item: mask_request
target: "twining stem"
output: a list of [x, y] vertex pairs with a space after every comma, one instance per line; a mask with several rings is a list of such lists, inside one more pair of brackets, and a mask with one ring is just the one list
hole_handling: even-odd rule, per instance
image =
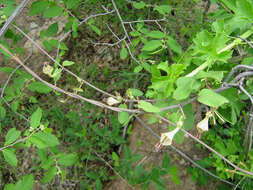
[[[237, 38], [231, 43], [222, 49], [218, 51], [218, 54], [222, 54], [220, 53], [227, 51], [231, 49], [236, 45], [240, 44], [242, 41], [242, 39], [246, 39], [247, 38], [253, 34], [253, 28], [247, 31], [243, 34], [239, 37], [241, 38]], [[185, 76], [187, 77], [191, 77], [197, 74], [198, 72], [203, 70], [210, 65], [212, 65], [215, 61], [215, 60], [210, 63], [210, 61], [206, 61], [190, 73], [187, 75]]]

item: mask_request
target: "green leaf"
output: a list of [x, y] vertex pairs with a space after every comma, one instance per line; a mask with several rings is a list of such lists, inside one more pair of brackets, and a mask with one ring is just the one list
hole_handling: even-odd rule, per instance
[[137, 96], [135, 97], [142, 96], [143, 96], [143, 92], [137, 89], [131, 88], [127, 89], [129, 90], [132, 96]]
[[10, 148], [2, 150], [2, 152], [6, 161], [11, 165], [17, 167], [18, 161], [15, 154], [15, 150]]
[[198, 101], [209, 106], [214, 107], [218, 107], [224, 104], [229, 102], [226, 98], [221, 95], [216, 93], [209, 89], [202, 89], [198, 95], [199, 97], [198, 96]]
[[140, 108], [147, 112], [154, 112], [155, 113], [160, 112], [160, 109], [159, 108], [152, 105], [151, 103], [147, 102], [141, 100], [138, 105], [138, 108]]
[[143, 1], [137, 2], [133, 1], [133, 6], [137, 9], [143, 9], [146, 5]]
[[[118, 112], [118, 121], [122, 124], [127, 124], [125, 123], [129, 120], [129, 116], [128, 112]], [[128, 107], [124, 104], [122, 104], [118, 107], [122, 108], [126, 108]]]
[[13, 128], [9, 130], [6, 136], [6, 138], [5, 145], [9, 145], [18, 139], [21, 134], [21, 132], [17, 130], [15, 129], [17, 128]]
[[54, 166], [52, 167], [46, 172], [44, 178], [40, 181], [43, 183], [48, 183], [49, 182], [56, 176], [57, 172], [57, 168], [58, 167]]
[[236, 4], [237, 8], [236, 11], [238, 11], [238, 14], [243, 16], [244, 17], [245, 17], [251, 21], [253, 20], [253, 8], [252, 1], [244, 0], [237, 0]]
[[160, 6], [155, 6], [154, 10], [158, 11], [160, 14], [164, 15], [165, 14], [169, 14], [171, 11], [171, 7], [168, 5], [158, 5]]
[[4, 190], [16, 190], [15, 187], [15, 185], [11, 183], [6, 185], [5, 184]]
[[168, 38], [167, 43], [169, 47], [170, 47], [172, 51], [178, 54], [182, 54], [182, 50], [181, 47], [177, 42], [177, 41], [170, 36], [168, 36]]
[[102, 33], [100, 29], [93, 25], [90, 25], [91, 29], [100, 36], [101, 36], [101, 32]]
[[75, 64], [75, 62], [71, 61], [66, 61], [68, 60], [64, 61], [62, 65], [65, 66], [69, 66]]
[[140, 65], [139, 64], [136, 68], [135, 66], [134, 73], [140, 73], [138, 72], [142, 71], [143, 67]]
[[235, 2], [234, 0], [218, 0], [226, 6], [226, 7], [230, 9], [234, 12], [236, 11], [236, 7]]
[[76, 153], [72, 153], [70, 154], [63, 154], [57, 155], [58, 163], [64, 166], [70, 166], [78, 162], [78, 155]]
[[162, 41], [160, 40], [152, 40], [148, 42], [143, 46], [142, 51], [153, 51], [162, 46]]
[[73, 38], [76, 38], [78, 35], [78, 31], [77, 33], [78, 29], [79, 23], [78, 19], [74, 19], [72, 26], [71, 25], [72, 30], [72, 34]]
[[0, 120], [4, 119], [6, 115], [6, 111], [4, 107], [0, 106]]
[[164, 38], [165, 37], [165, 33], [160, 31], [153, 31], [149, 33], [147, 33], [147, 36], [152, 38], [159, 39]]
[[12, 111], [16, 112], [19, 106], [19, 101], [17, 100], [15, 101], [11, 104], [11, 107]]
[[98, 177], [95, 182], [95, 189], [98, 190], [102, 190], [103, 186], [101, 181]]
[[180, 184], [180, 181], [178, 177], [178, 170], [177, 165], [176, 167], [175, 165], [171, 167], [169, 171], [171, 178], [174, 183], [178, 185]]
[[33, 135], [29, 138], [29, 141], [33, 144], [38, 148], [41, 149], [49, 147], [53, 147], [59, 145], [59, 141], [58, 141], [57, 137], [49, 133], [42, 131], [39, 132]]
[[171, 167], [170, 162], [170, 158], [169, 153], [166, 152], [166, 153], [163, 159], [162, 163], [162, 167], [166, 169], [169, 169]]
[[221, 71], [210, 71], [206, 72], [204, 71], [200, 71], [196, 76], [195, 74], [195, 78], [200, 79], [207, 78], [211, 78], [216, 80], [220, 82], [222, 81], [224, 75], [223, 73], [225, 72]]
[[123, 60], [127, 58], [128, 54], [128, 52], [126, 48], [124, 47], [123, 47], [120, 52], [120, 58]]
[[48, 28], [45, 33], [45, 36], [50, 37], [55, 36], [58, 32], [58, 23], [54, 23], [52, 24], [48, 27]]
[[18, 181], [18, 182], [15, 186], [15, 190], [19, 190], [21, 189], [28, 190], [32, 190], [34, 185], [34, 178], [32, 174], [28, 175], [27, 175], [23, 177], [22, 178], [22, 179]]
[[[43, 160], [40, 166], [42, 169], [46, 170], [50, 169], [51, 166], [55, 165], [55, 160], [53, 156], [49, 156], [44, 159], [46, 160]], [[45, 150], [43, 149], [37, 149], [40, 150]]]
[[[0, 67], [0, 71], [5, 73], [9, 75], [10, 74], [16, 69], [9, 67]], [[16, 72], [16, 74], [21, 75], [22, 74], [20, 70], [18, 69]]]
[[178, 144], [182, 144], [184, 141], [185, 134], [181, 131], [178, 131], [175, 136], [174, 139], [174, 141]]
[[44, 94], [48, 93], [52, 91], [52, 89], [43, 83], [41, 82], [33, 82], [28, 85], [28, 89], [34, 92], [42, 93]]
[[36, 108], [38, 109], [32, 114], [30, 121], [30, 127], [34, 129], [38, 127], [40, 124], [40, 123], [42, 116], [42, 110], [40, 108]]
[[8, 5], [12, 5], [16, 3], [16, 0], [1, 0], [1, 4]]
[[138, 31], [134, 30], [130, 32], [130, 35], [134, 37], [137, 37], [141, 35]]
[[75, 7], [79, 5], [79, 2], [76, 0], [66, 0], [64, 1], [67, 7], [67, 9], [73, 9], [71, 8]]
[[195, 113], [194, 115], [193, 105], [191, 104], [187, 104], [189, 105], [183, 106], [183, 110], [186, 118], [183, 122], [183, 129], [188, 130], [190, 130], [194, 125], [194, 117]]
[[12, 15], [11, 14], [15, 11], [16, 7], [12, 5], [8, 5], [8, 6], [1, 8], [1, 10], [2, 14], [8, 17]]
[[30, 16], [39, 14], [45, 11], [48, 6], [49, 6], [49, 2], [47, 1], [35, 1], [37, 2], [33, 2], [31, 6], [28, 14], [30, 15]]
[[177, 83], [177, 88], [174, 92], [173, 94], [173, 98], [177, 100], [182, 100], [188, 98], [192, 91], [197, 90], [200, 86], [201, 84], [194, 79], [195, 78], [189, 77], [181, 77], [177, 80], [176, 85]]
[[119, 166], [119, 155], [118, 157], [117, 153], [113, 152], [112, 154], [112, 158], [114, 161], [114, 165], [115, 167]]
[[46, 40], [42, 40], [44, 41], [42, 42], [47, 51], [51, 51], [52, 47], [50, 43]]
[[54, 5], [50, 7], [43, 12], [43, 18], [52, 18], [58, 16], [60, 16], [61, 12], [62, 14], [63, 9], [62, 7], [55, 5]]

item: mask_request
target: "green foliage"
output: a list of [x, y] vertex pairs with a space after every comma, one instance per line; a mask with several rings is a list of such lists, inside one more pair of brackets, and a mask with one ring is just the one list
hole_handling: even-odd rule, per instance
[[[151, 114], [150, 123], [158, 122], [154, 114], [162, 116], [186, 130], [190, 130], [194, 124], [194, 112], [192, 103], [184, 104], [194, 96], [197, 101], [211, 110], [210, 120], [216, 122], [217, 126], [211, 124], [211, 130], [205, 133], [202, 139], [230, 161], [252, 172], [252, 149], [246, 153], [242, 137], [245, 133], [242, 127], [247, 123], [241, 118], [248, 115], [248, 107], [249, 97], [244, 94], [239, 94], [237, 89], [232, 88], [216, 93], [222, 82], [227, 75], [236, 64], [252, 65], [252, 50], [249, 44], [252, 40], [253, 4], [251, 0], [217, 0], [222, 5], [210, 13], [206, 10], [199, 10], [199, 1], [186, 0], [182, 1], [116, 1], [117, 10], [113, 15], [118, 15], [118, 10], [122, 17], [108, 15], [94, 15], [93, 10], [113, 10], [114, 5], [109, 1], [91, 0], [85, 1], [85, 12], [83, 6], [84, 0], [37, 0], [32, 3], [28, 15], [31, 16], [38, 15], [48, 20], [57, 17], [66, 17], [67, 21], [64, 27], [64, 33], [71, 32], [77, 43], [68, 48], [66, 44], [58, 39], [57, 35], [61, 32], [59, 23], [55, 21], [45, 29], [40, 31], [40, 39], [47, 52], [57, 48], [57, 59], [53, 66], [49, 63], [45, 64], [42, 70], [47, 80], [53, 84], [78, 95], [96, 99], [95, 91], [88, 87], [83, 87], [83, 81], [77, 78], [64, 75], [64, 69], [69, 69], [83, 75], [81, 70], [85, 70], [88, 79], [94, 81], [100, 89], [112, 91], [116, 94], [120, 103], [112, 106], [127, 109], [134, 108]], [[116, 152], [119, 146], [127, 142], [122, 137], [122, 130], [131, 120], [134, 115], [127, 112], [119, 112], [116, 118], [112, 112], [107, 113], [88, 104], [81, 104], [85, 109], [77, 108], [77, 103], [73, 101], [69, 103], [69, 99], [49, 87], [41, 81], [37, 81], [29, 74], [21, 69], [13, 73], [14, 69], [10, 67], [1, 67], [0, 71], [8, 75], [12, 74], [12, 79], [4, 90], [3, 98], [10, 107], [8, 112], [4, 102], [0, 102], [0, 120], [1, 134], [4, 138], [1, 150], [3, 158], [11, 167], [19, 167], [20, 151], [17, 149], [36, 148], [39, 159], [34, 162], [36, 172], [40, 172], [44, 175], [40, 179], [40, 183], [49, 183], [57, 176], [61, 177], [62, 181], [73, 176], [80, 182], [81, 189], [102, 189], [104, 181], [109, 181], [111, 172], [106, 166], [97, 163], [113, 161], [115, 170], [132, 185], [141, 185], [143, 189], [147, 189], [151, 183], [158, 189], [166, 189], [165, 181], [162, 176], [169, 174], [174, 184], [179, 184], [178, 169], [175, 165], [171, 166], [169, 154], [165, 154], [162, 165], [148, 168], [144, 165], [138, 163], [141, 159], [141, 155], [134, 155], [126, 145], [124, 149], [124, 158], [120, 157]], [[72, 59], [79, 56], [70, 56], [72, 47], [84, 54], [81, 44], [84, 31], [91, 37], [100, 40], [108, 37], [108, 31], [104, 25], [105, 21], [120, 34], [116, 35], [110, 30], [119, 41], [118, 46], [119, 63], [132, 63], [128, 65], [118, 66], [116, 70], [123, 70], [116, 73], [111, 66], [101, 65], [101, 61], [87, 65], [78, 63], [83, 61]], [[214, 169], [219, 177], [228, 180], [234, 180], [237, 184], [244, 182], [246, 189], [252, 189], [251, 183], [244, 174], [234, 170], [224, 163], [222, 159], [213, 154], [198, 162], [202, 167]], [[22, 37], [13, 30], [8, 28], [1, 43], [13, 53], [18, 54], [24, 54], [23, 49], [17, 46]], [[22, 177], [18, 176], [18, 181], [5, 185], [4, 190], [25, 189], [33, 189], [34, 175], [26, 175]], [[16, 8], [16, 0], [2, 0], [3, 7], [0, 11], [1, 26]], [[193, 179], [201, 185], [207, 184], [208, 180], [204, 173], [194, 169], [189, 169]], [[14, 117], [12, 112], [30, 116], [28, 127]], [[244, 81], [246, 89], [251, 95], [253, 92], [252, 77]], [[184, 140], [184, 133], [180, 131], [175, 136], [174, 141], [181, 144]], [[176, 104], [183, 106], [178, 109], [162, 109]], [[74, 168], [72, 173], [67, 175], [66, 169], [70, 166]], [[4, 50], [0, 49], [7, 61], [10, 57]], [[81, 23], [83, 11], [87, 20]], [[232, 62], [236, 55], [240, 57], [239, 61]], [[126, 132], [131, 135], [132, 124]], [[93, 169], [88, 168], [88, 164], [97, 166]], [[103, 3], [103, 9], [97, 7], [99, 3]], [[60, 107], [56, 101], [63, 102]], [[153, 99], [151, 104], [146, 98]], [[122, 19], [126, 21], [135, 21], [122, 23]], [[22, 123], [20, 129], [16, 125]], [[169, 126], [171, 131], [176, 128]], [[126, 99], [131, 99], [130, 105]], [[123, 41], [119, 36], [124, 36]], [[211, 1], [214, 5], [217, 1]], [[103, 72], [99, 71], [102, 66]], [[132, 40], [130, 44], [128, 37]], [[42, 102], [46, 99], [48, 103]]]

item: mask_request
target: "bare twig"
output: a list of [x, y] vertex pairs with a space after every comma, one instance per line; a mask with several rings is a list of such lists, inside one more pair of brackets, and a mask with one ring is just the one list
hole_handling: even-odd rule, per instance
[[124, 24], [132, 24], [136, 23], [149, 22], [153, 22], [166, 21], [166, 18], [161, 18], [163, 19], [155, 19], [151, 20], [153, 19], [149, 20], [143, 20], [129, 21], [123, 21]]
[[131, 189], [134, 189], [134, 187], [129, 184], [115, 169], [110, 165], [112, 164], [110, 164], [101, 156], [95, 151], [94, 152], [107, 166], [115, 172], [115, 174], [119, 176], [121, 180], [125, 182]]
[[[194, 136], [190, 133], [182, 128], [179, 129], [194, 140], [201, 144], [203, 146], [207, 148], [207, 149], [215, 154], [235, 169], [243, 173], [248, 175], [253, 176], [253, 173], [249, 171], [243, 169], [234, 164], [229, 160], [226, 158], [221, 154], [206, 144], [202, 141], [198, 139], [198, 138]], [[177, 125], [168, 120], [161, 116], [157, 115], [155, 116], [157, 117], [163, 121], [171, 125], [176, 127]]]
[[116, 12], [119, 18], [123, 29], [125, 34], [126, 35], [128, 39], [130, 44], [133, 46], [133, 45], [127, 31], [124, 25], [124, 22], [122, 18], [116, 5], [114, 1], [115, 0], [111, 0], [111, 1]]
[[59, 92], [67, 95], [73, 98], [88, 102], [89, 103], [96, 105], [100, 107], [109, 109], [113, 111], [120, 112], [138, 113], [141, 113], [141, 111], [137, 110], [133, 110], [122, 108], [115, 107], [109, 106], [98, 101], [86, 98], [81, 96], [77, 94], [72, 93], [64, 90], [44, 80], [40, 77], [33, 71], [22, 62], [18, 57], [14, 55], [6, 48], [1, 44], [0, 43], [0, 48], [1, 48], [10, 55], [12, 59], [13, 59], [18, 63], [29, 73], [35, 78], [43, 83], [49, 87]]
[[21, 2], [20, 4], [14, 11], [11, 15], [7, 20], [2, 28], [1, 27], [0, 34], [0, 39], [2, 36], [5, 32], [10, 26], [11, 24], [14, 20], [17, 15], [22, 11], [29, 1], [30, 0], [23, 0], [22, 4]]
[[[217, 176], [206, 169], [202, 167], [198, 164], [192, 159], [184, 153], [179, 149], [172, 145], [171, 145], [168, 147], [176, 152], [186, 160], [190, 162], [194, 167], [198, 168], [204, 172], [205, 173], [221, 181], [230, 185], [235, 186], [234, 184]], [[153, 135], [159, 140], [160, 138], [160, 136], [146, 125], [145, 124], [138, 116], [135, 116], [138, 122]]]

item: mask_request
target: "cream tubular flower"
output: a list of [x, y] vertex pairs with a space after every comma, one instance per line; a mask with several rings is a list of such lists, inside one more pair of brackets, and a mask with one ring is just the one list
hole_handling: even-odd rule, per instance
[[177, 132], [178, 132], [180, 128], [176, 127], [178, 128], [176, 128], [172, 131], [171, 132], [163, 133], [161, 134], [160, 143], [161, 144], [164, 146], [166, 146], [171, 145], [174, 137]]
[[111, 106], [115, 104], [117, 104], [121, 102], [117, 100], [112, 97], [108, 97], [110, 98], [107, 98], [106, 103]]
[[209, 119], [212, 115], [212, 113], [211, 112], [207, 112], [205, 118], [198, 123], [197, 126], [197, 131], [198, 129], [199, 133], [202, 133], [208, 131], [209, 127]]

